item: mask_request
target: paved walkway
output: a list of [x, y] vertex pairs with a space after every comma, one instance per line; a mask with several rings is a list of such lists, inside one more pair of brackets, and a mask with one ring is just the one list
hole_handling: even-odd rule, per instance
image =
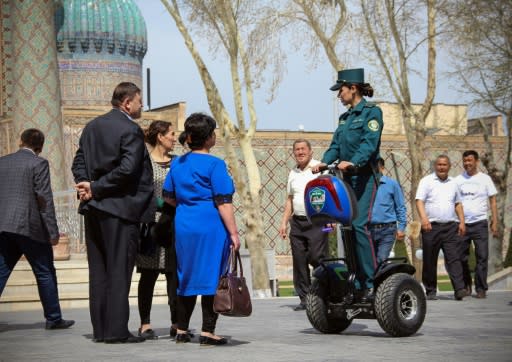
[[[311, 327], [304, 312], [295, 312], [291, 308], [298, 303], [298, 298], [278, 298], [253, 301], [253, 315], [248, 318], [219, 318], [217, 332], [230, 340], [228, 345], [216, 347], [200, 347], [196, 338], [190, 344], [176, 345], [168, 336], [168, 311], [166, 305], [154, 305], [152, 314], [153, 326], [160, 339], [139, 344], [123, 344], [117, 345], [95, 344], [90, 340], [91, 327], [87, 309], [70, 309], [64, 311], [64, 318], [76, 319], [76, 325], [68, 330], [45, 331], [41, 311], [12, 312], [0, 314], [0, 361], [202, 361], [407, 361], [512, 361], [512, 292], [491, 292], [486, 300], [467, 298], [463, 301], [454, 301], [451, 294], [441, 294], [441, 300], [428, 302], [427, 316], [423, 326], [416, 335], [406, 338], [392, 338], [385, 334], [375, 320], [355, 320], [345, 332], [335, 335], [322, 335]], [[191, 325], [198, 330], [200, 326], [200, 305], [196, 305]], [[135, 331], [138, 326], [137, 309], [132, 309], [130, 328]]]

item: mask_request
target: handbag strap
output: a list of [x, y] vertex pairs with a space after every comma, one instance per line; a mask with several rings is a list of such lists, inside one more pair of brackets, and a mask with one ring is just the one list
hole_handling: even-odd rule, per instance
[[238, 265], [240, 269], [240, 277], [243, 277], [243, 268], [239, 251], [235, 251], [232, 249], [230, 253], [229, 262], [230, 267], [232, 275], [238, 275]]

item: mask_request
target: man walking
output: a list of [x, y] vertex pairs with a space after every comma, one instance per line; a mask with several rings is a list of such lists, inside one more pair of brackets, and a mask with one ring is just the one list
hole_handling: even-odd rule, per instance
[[306, 216], [304, 201], [304, 193], [306, 184], [311, 180], [316, 178], [319, 174], [313, 174], [311, 168], [320, 163], [312, 158], [313, 154], [309, 141], [302, 139], [297, 139], [293, 145], [293, 155], [297, 165], [295, 168], [290, 171], [287, 184], [287, 197], [283, 217], [279, 231], [280, 236], [285, 239], [287, 235], [287, 224], [290, 223], [290, 231], [289, 235], [291, 245], [293, 265], [293, 276], [294, 288], [300, 299], [300, 304], [293, 309], [297, 311], [306, 310], [305, 299], [311, 283], [309, 264], [311, 264], [314, 268], [318, 266], [320, 261], [328, 256], [328, 234], [322, 231], [322, 227], [312, 225]]
[[0, 157], [0, 198], [2, 206], [0, 210], [0, 296], [3, 291], [10, 275], [21, 256], [25, 255], [32, 268], [37, 282], [39, 294], [46, 320], [46, 329], [65, 329], [73, 325], [75, 321], [62, 319], [58, 293], [56, 273], [54, 262], [52, 245], [57, 245], [59, 240], [59, 232], [57, 224], [51, 187], [49, 164], [47, 160], [39, 156], [43, 148], [45, 138], [43, 133], [37, 129], [27, 129], [21, 133], [20, 148], [17, 152]]
[[84, 216], [86, 245], [88, 256], [90, 284], [90, 311], [93, 328], [93, 341], [109, 343], [135, 343], [144, 341], [143, 337], [134, 336], [128, 331], [129, 309], [128, 297], [137, 249], [139, 226], [140, 221], [149, 222], [154, 220], [153, 183], [153, 173], [142, 130], [133, 120], [141, 117], [142, 104], [140, 90], [134, 83], [123, 82], [115, 88], [111, 101], [113, 108], [110, 112], [95, 119], [88, 123], [82, 133], [72, 167], [77, 189], [81, 202], [79, 210]]
[[477, 152], [473, 150], [466, 150], [462, 156], [465, 172], [455, 178], [455, 180], [460, 190], [464, 213], [466, 232], [461, 241], [461, 257], [465, 287], [469, 294], [471, 294], [472, 284], [472, 279], [468, 263], [471, 240], [474, 244], [476, 257], [475, 280], [476, 298], [486, 298], [486, 292], [488, 288], [487, 282], [488, 260], [488, 213], [489, 209], [488, 204], [491, 208], [491, 231], [494, 236], [497, 236], [498, 228], [496, 197], [497, 191], [494, 184], [489, 176], [478, 171], [479, 160], [479, 156]]
[[455, 292], [455, 300], [462, 300], [467, 294], [464, 285], [460, 256], [459, 239], [457, 235], [464, 235], [465, 230], [464, 215], [457, 184], [449, 175], [451, 164], [449, 157], [445, 155], [439, 155], [435, 161], [435, 172], [426, 176], [420, 180], [416, 195], [416, 204], [421, 222], [421, 232], [423, 247], [423, 261], [422, 280], [428, 300], [436, 300], [437, 282], [437, 262], [440, 249], [444, 251], [445, 265]]
[[[380, 263], [388, 258], [394, 244], [395, 240], [403, 240], [405, 236], [406, 221], [406, 208], [403, 193], [401, 188], [397, 181], [385, 175], [381, 176], [371, 215], [371, 219], [369, 227], [374, 244], [375, 252], [377, 256], [377, 262]], [[379, 172], [383, 173], [385, 169], [385, 161], [380, 157], [377, 161]]]

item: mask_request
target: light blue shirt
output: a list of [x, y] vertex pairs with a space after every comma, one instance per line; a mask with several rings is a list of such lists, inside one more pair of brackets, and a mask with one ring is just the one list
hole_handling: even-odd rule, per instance
[[406, 208], [403, 193], [401, 188], [397, 181], [386, 176], [382, 176], [380, 180], [380, 184], [378, 188], [372, 211], [371, 224], [380, 224], [398, 222], [397, 230], [401, 231], [405, 231], [406, 225]]

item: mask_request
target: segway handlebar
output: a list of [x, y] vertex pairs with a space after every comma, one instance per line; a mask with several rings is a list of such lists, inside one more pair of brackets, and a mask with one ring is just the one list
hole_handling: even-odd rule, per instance
[[[314, 172], [317, 173], [327, 171], [332, 171], [336, 170], [338, 165], [340, 162], [338, 161], [336, 161], [328, 165], [326, 165], [320, 166], [318, 172]], [[352, 165], [352, 166], [347, 167], [346, 171], [351, 172], [357, 172], [358, 168], [357, 167]]]

